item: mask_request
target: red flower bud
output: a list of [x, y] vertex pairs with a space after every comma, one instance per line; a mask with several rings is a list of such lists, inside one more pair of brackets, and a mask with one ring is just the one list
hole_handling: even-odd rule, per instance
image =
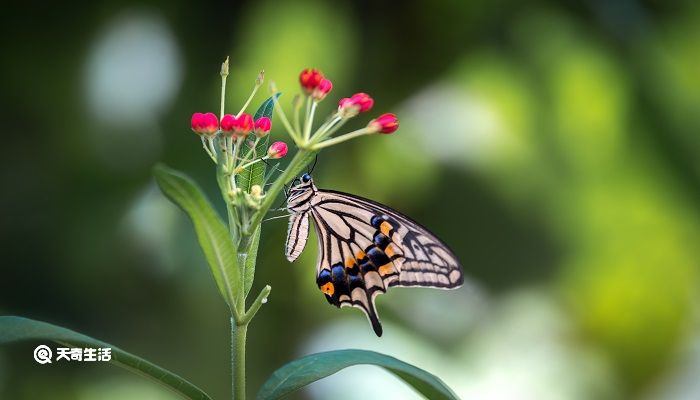
[[221, 120], [220, 124], [222, 132], [229, 134], [229, 135], [232, 133], [236, 126], [237, 121], [235, 117], [236, 116], [234, 116], [230, 114], [226, 114]]
[[329, 80], [324, 78], [320, 82], [316, 88], [312, 91], [312, 96], [316, 101], [320, 101], [324, 99], [331, 90], [332, 90], [333, 86], [332, 82]]
[[191, 128], [195, 133], [207, 135], [211, 135], [215, 134], [218, 129], [219, 124], [218, 119], [215, 114], [210, 112], [205, 114], [201, 113], [193, 113], [191, 120]]
[[368, 128], [373, 132], [378, 133], [389, 134], [394, 132], [398, 129], [399, 125], [398, 120], [395, 114], [391, 113], [385, 113], [373, 120], [368, 124]]
[[245, 137], [254, 129], [254, 124], [253, 119], [251, 115], [246, 113], [242, 113], [236, 120], [235, 126], [234, 130], [237, 135]]
[[284, 157], [288, 151], [288, 147], [286, 143], [279, 141], [272, 143], [268, 150], [268, 156], [273, 159], [278, 159]]
[[348, 98], [344, 98], [339, 101], [339, 107], [338, 111], [342, 117], [347, 118], [352, 117], [356, 115], [361, 112], [365, 112], [371, 109], [373, 105], [374, 101], [368, 94], [364, 93], [355, 93], [352, 97]]
[[262, 117], [255, 121], [255, 133], [257, 137], [261, 138], [267, 135], [269, 132], [271, 128], [271, 122], [270, 118], [266, 117]]
[[314, 89], [318, 87], [320, 83], [324, 78], [322, 73], [316, 69], [307, 68], [300, 73], [299, 80], [303, 90], [308, 94], [312, 93]]
[[351, 101], [355, 104], [359, 106], [359, 112], [364, 112], [368, 111], [373, 107], [374, 101], [368, 94], [364, 93], [357, 93], [351, 97]]

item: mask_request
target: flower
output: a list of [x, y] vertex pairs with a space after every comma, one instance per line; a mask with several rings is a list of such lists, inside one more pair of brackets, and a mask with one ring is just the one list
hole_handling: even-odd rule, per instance
[[333, 86], [332, 82], [328, 79], [323, 78], [320, 82], [316, 88], [313, 91], [311, 95], [316, 101], [320, 101], [324, 99], [331, 90], [332, 90]]
[[201, 113], [193, 113], [191, 120], [191, 128], [195, 133], [210, 136], [216, 133], [218, 129], [219, 124], [218, 119], [215, 114], [210, 112], [205, 114]]
[[368, 129], [374, 133], [378, 133], [389, 134], [394, 132], [398, 129], [399, 125], [398, 120], [395, 114], [391, 113], [385, 113], [374, 119], [368, 124]]
[[268, 150], [268, 156], [273, 159], [278, 159], [284, 157], [288, 151], [288, 147], [286, 143], [279, 141], [272, 143]]
[[300, 73], [299, 80], [302, 88], [307, 94], [311, 94], [319, 85], [324, 78], [322, 73], [316, 69], [307, 68]]
[[227, 113], [221, 120], [221, 127], [222, 133], [228, 135], [232, 135], [238, 137], [245, 137], [253, 130], [254, 126], [253, 120], [251, 115], [244, 113], [237, 118], [233, 115]]
[[348, 118], [353, 117], [359, 113], [368, 111], [372, 108], [374, 101], [368, 94], [364, 93], [357, 93], [349, 98], [343, 98], [339, 101], [339, 105], [338, 112], [342, 118]]
[[269, 132], [271, 129], [271, 122], [270, 118], [266, 117], [261, 117], [256, 120], [254, 126], [255, 134], [259, 139], [269, 134]]
[[254, 128], [254, 124], [253, 117], [249, 114], [243, 113], [236, 119], [236, 123], [234, 129], [235, 133], [239, 136], [246, 137]]
[[221, 120], [220, 124], [222, 132], [226, 134], [231, 134], [235, 128], [237, 122], [236, 117], [230, 114], [226, 114]]

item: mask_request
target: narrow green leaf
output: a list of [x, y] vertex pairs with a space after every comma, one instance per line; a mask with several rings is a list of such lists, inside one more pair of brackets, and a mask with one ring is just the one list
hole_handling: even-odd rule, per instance
[[269, 400], [278, 399], [296, 390], [313, 382], [331, 375], [347, 367], [360, 364], [367, 364], [379, 366], [394, 374], [422, 395], [431, 400], [460, 400], [452, 390], [439, 378], [421, 369], [392, 357], [371, 351], [350, 349], [326, 352], [309, 355], [288, 363], [273, 373], [269, 379], [263, 385], [256, 398], [258, 400]]
[[240, 278], [237, 267], [237, 252], [230, 239], [227, 228], [197, 185], [184, 174], [163, 165], [157, 165], [153, 172], [157, 183], [162, 191], [168, 198], [185, 211], [193, 223], [198, 240], [207, 260], [220, 292], [231, 308], [235, 305], [229, 303], [229, 299], [234, 299], [240, 287]]
[[[246, 192], [250, 192], [251, 187], [254, 185], [262, 185], [265, 176], [266, 164], [262, 162], [258, 162], [247, 168], [243, 172], [238, 175], [238, 179], [239, 187]], [[274, 107], [274, 101], [272, 97], [270, 97], [263, 102], [254, 115], [254, 121], [264, 116], [272, 119], [272, 115]], [[256, 147], [255, 152], [258, 157], [263, 156], [267, 153], [270, 135], [269, 135], [259, 141]], [[246, 146], [243, 150], [243, 154], [246, 154], [250, 147]], [[278, 97], [282, 94], [279, 93], [274, 96]]]
[[251, 238], [251, 242], [248, 254], [245, 262], [244, 283], [244, 293], [246, 297], [251, 289], [254, 279], [256, 265], [256, 261], [259, 244], [261, 230], [261, 226], [258, 226], [255, 230]]
[[[250, 192], [253, 185], [264, 185], [265, 181], [266, 164], [262, 162], [258, 162], [248, 167], [244, 171], [237, 175], [239, 186], [243, 191]], [[246, 297], [252, 285], [255, 271], [258, 247], [261, 231], [260, 227], [253, 227], [255, 230], [250, 239], [251, 243], [246, 259], [244, 277], [244, 291]], [[264, 116], [272, 119], [272, 115], [275, 103], [272, 96], [263, 102], [254, 115], [254, 121]], [[269, 142], [269, 135], [259, 141], [254, 152], [258, 157], [263, 156], [267, 153]], [[250, 148], [247, 144], [242, 153], [247, 153]], [[282, 94], [279, 93], [274, 96], [278, 97]]]
[[63, 346], [101, 348], [111, 348], [112, 357], [110, 363], [150, 379], [162, 385], [187, 399], [193, 399], [212, 400], [207, 394], [190, 382], [171, 372], [150, 362], [125, 351], [113, 345], [76, 332], [69, 329], [43, 322], [15, 316], [0, 316], [0, 344], [7, 344], [22, 341], [53, 341]]

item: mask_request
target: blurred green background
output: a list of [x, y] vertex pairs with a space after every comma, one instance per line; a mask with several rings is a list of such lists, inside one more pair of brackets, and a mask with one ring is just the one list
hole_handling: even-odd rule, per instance
[[[283, 259], [286, 220], [266, 222], [254, 291], [269, 283], [273, 293], [249, 330], [248, 371], [251, 396], [274, 369], [301, 355], [322, 350], [354, 347], [378, 350], [418, 365], [443, 378], [463, 399], [700, 399], [700, 337], [697, 294], [700, 253], [700, 6], [694, 1], [533, 1], [336, 2], [330, 1], [211, 3], [172, 1], [97, 1], [81, 5], [32, 1], [3, 5], [0, 27], [3, 140], [0, 150], [0, 236], [1, 240], [0, 313], [22, 315], [58, 323], [115, 344], [175, 371], [220, 399], [229, 397], [228, 318], [187, 218], [157, 191], [149, 169], [160, 160], [195, 177], [219, 206], [213, 168], [188, 126], [192, 112], [218, 111], [219, 63], [230, 54], [229, 112], [236, 112], [250, 91], [259, 68], [285, 93], [282, 103], [288, 108], [302, 67], [319, 67], [336, 85], [319, 113], [330, 112], [338, 99], [359, 91], [369, 92], [377, 102], [371, 113], [396, 112], [402, 124], [395, 135], [366, 137], [322, 152], [314, 174], [318, 186], [359, 194], [387, 204], [424, 223], [455, 249], [471, 281], [457, 292], [400, 288], [377, 300], [386, 334], [378, 340], [359, 311], [329, 307], [315, 285], [315, 242], [294, 265]], [[31, 358], [34, 343], [0, 348], [0, 399], [173, 399], [174, 395], [141, 378], [109, 366], [88, 364], [38, 365]], [[356, 367], [340, 373], [292, 396], [298, 399], [409, 399], [418, 397], [391, 376], [374, 367]], [[278, 120], [273, 121], [273, 139], [285, 138]]]

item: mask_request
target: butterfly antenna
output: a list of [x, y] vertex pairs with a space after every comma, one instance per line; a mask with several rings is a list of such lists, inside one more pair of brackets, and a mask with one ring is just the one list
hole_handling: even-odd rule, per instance
[[286, 215], [277, 216], [268, 218], [263, 220], [262, 222], [265, 222], [277, 219], [285, 218], [289, 218], [288, 217], [293, 214], [284, 214]]
[[[285, 171], [281, 169], [277, 166], [279, 164], [275, 164], [277, 165], [272, 166], [273, 169], [279, 172], [285, 172]], [[265, 159], [261, 158], [261, 161], [265, 163], [267, 166], [271, 166]]]
[[315, 168], [316, 165], [318, 161], [318, 154], [316, 154], [314, 162], [311, 167], [308, 173], [311, 174]]

